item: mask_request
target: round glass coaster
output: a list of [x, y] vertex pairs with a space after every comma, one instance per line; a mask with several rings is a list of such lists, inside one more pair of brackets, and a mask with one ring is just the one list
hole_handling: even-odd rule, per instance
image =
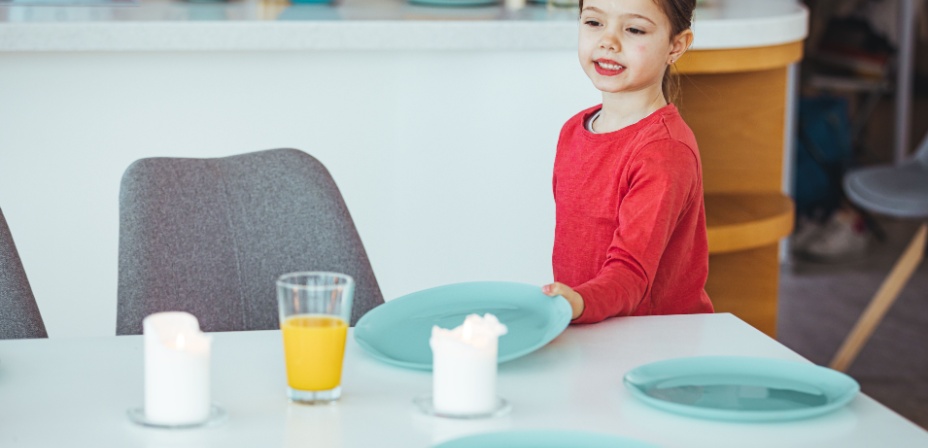
[[436, 411], [433, 404], [433, 395], [425, 395], [414, 398], [413, 402], [420, 411], [427, 415], [445, 418], [458, 419], [476, 419], [497, 417], [508, 414], [511, 410], [511, 406], [508, 401], [500, 397], [496, 397], [494, 408], [486, 412], [461, 414]]
[[142, 426], [167, 429], [183, 429], [214, 426], [220, 424], [227, 418], [227, 414], [225, 410], [216, 404], [211, 404], [209, 415], [206, 420], [199, 422], [172, 424], [167, 424], [149, 421], [145, 416], [144, 407], [140, 407], [130, 408], [127, 412], [128, 418], [134, 423]]

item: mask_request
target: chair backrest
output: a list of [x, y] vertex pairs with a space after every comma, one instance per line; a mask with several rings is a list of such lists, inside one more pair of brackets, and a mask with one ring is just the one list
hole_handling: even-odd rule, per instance
[[47, 332], [9, 228], [1, 209], [0, 211], [0, 339], [47, 338]]
[[117, 334], [140, 334], [142, 318], [153, 312], [173, 310], [188, 311], [197, 317], [204, 331], [279, 329], [275, 281], [283, 273], [302, 271], [335, 271], [354, 276], [356, 286], [351, 323], [384, 300], [361, 240], [337, 186], [326, 168], [312, 156], [294, 149], [276, 149], [220, 158], [204, 159], [182, 158], [149, 158], [136, 161], [124, 172], [120, 192], [120, 223]]

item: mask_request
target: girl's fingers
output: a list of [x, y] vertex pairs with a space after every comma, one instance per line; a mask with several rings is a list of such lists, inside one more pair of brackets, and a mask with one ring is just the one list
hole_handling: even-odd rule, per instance
[[560, 283], [556, 282], [550, 284], [544, 285], [542, 288], [543, 293], [549, 296], [563, 295], [565, 291], [565, 286]]
[[555, 296], [559, 295], [565, 298], [571, 306], [572, 312], [572, 319], [575, 319], [582, 314], [584, 307], [583, 299], [578, 293], [568, 286], [558, 282], [553, 283], [542, 286], [542, 292], [548, 296]]

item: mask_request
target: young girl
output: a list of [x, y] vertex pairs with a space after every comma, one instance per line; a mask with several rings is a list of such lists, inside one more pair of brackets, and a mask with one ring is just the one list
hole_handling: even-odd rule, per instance
[[614, 316], [713, 312], [712, 305], [704, 289], [708, 271], [708, 250], [705, 219], [701, 163], [694, 135], [668, 99], [669, 68], [694, 41], [690, 25], [696, 0], [581, 0], [579, 43], [579, 57], [583, 70], [602, 94], [602, 104], [583, 111], [567, 121], [560, 134], [554, 166], [553, 187], [556, 206], [556, 227], [552, 259], [555, 282], [543, 287], [545, 295], [563, 295], [571, 305], [574, 323], [592, 323]]

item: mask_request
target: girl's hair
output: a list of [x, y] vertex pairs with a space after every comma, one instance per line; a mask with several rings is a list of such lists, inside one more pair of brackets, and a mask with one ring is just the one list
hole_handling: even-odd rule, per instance
[[[671, 33], [669, 37], [671, 39], [691, 27], [694, 11], [696, 4], [696, 0], [653, 0], [661, 9], [670, 22], [671, 28]], [[664, 96], [667, 101], [671, 102], [677, 97], [679, 90], [679, 80], [675, 77], [671, 75], [671, 67], [668, 67], [665, 71], [662, 83], [662, 88]], [[583, 0], [579, 0], [579, 6], [582, 11], [583, 5]]]

